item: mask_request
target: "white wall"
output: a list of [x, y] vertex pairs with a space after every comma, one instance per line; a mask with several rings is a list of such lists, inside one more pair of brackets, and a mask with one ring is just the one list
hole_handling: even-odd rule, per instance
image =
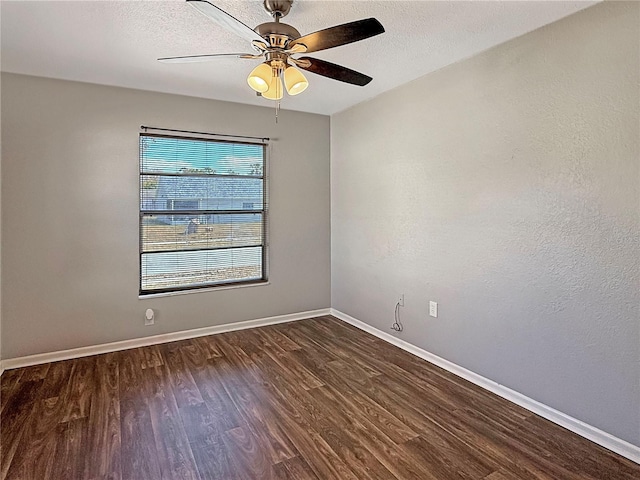
[[[2, 250], [1, 246], [2, 242], [2, 208], [1, 196], [2, 187], [1, 189], [2, 181], [1, 169], [2, 161], [2, 150], [1, 146], [2, 142], [2, 127], [1, 114], [0, 117], [0, 361], [3, 357], [2, 356], [2, 256], [1, 254]], [[0, 96], [0, 112], [1, 110], [1, 94]], [[1, 91], [1, 78], [0, 76], [0, 93]], [[2, 369], [0, 365], [0, 375], [2, 371]]]
[[[630, 442], [640, 446], [640, 187], [639, 108], [640, 6], [634, 2], [605, 2], [380, 96], [331, 118], [332, 307], [390, 333], [396, 298], [404, 292], [407, 306], [400, 311], [405, 330], [400, 336], [407, 341]], [[439, 301], [439, 319], [428, 317], [428, 300]]]
[[[329, 117], [282, 110], [276, 126], [273, 109], [193, 98], [10, 74], [2, 74], [2, 285], [3, 359], [219, 324], [330, 307]], [[140, 300], [138, 296], [138, 135], [140, 125], [245, 135], [273, 137], [270, 162], [270, 285]], [[156, 326], [143, 327], [143, 314], [148, 306], [157, 310]]]

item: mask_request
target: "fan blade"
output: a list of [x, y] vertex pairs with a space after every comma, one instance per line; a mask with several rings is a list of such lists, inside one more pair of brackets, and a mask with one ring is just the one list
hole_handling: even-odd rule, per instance
[[[373, 78], [366, 75], [339, 65], [334, 64], [323, 60], [307, 57], [303, 57], [297, 60], [302, 63], [296, 65], [300, 68], [316, 74], [340, 81], [360, 86], [366, 86]], [[308, 66], [304, 66], [306, 62], [309, 62]]]
[[216, 6], [204, 0], [187, 0], [188, 3], [197, 9], [202, 13], [226, 29], [250, 41], [254, 40], [265, 44], [265, 39], [258, 35], [254, 30]]
[[165, 63], [189, 63], [204, 62], [216, 59], [222, 57], [232, 57], [248, 59], [263, 59], [262, 55], [245, 54], [235, 53], [228, 53], [226, 54], [195, 55], [190, 56], [170, 57], [158, 58], [158, 61]]
[[304, 44], [307, 48], [306, 52], [309, 53], [331, 48], [355, 42], [369, 38], [385, 32], [384, 28], [376, 18], [369, 18], [332, 27], [303, 36], [290, 42], [288, 48], [298, 44]]

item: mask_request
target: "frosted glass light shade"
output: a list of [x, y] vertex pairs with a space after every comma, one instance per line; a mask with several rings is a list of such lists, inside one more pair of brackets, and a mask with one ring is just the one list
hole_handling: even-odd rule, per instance
[[284, 79], [286, 88], [288, 93], [293, 96], [302, 93], [309, 85], [307, 80], [303, 74], [297, 69], [293, 67], [289, 66], [284, 73]]
[[282, 81], [279, 76], [271, 77], [271, 81], [268, 90], [262, 93], [262, 96], [270, 100], [278, 100], [282, 99], [283, 95], [283, 85]]
[[266, 63], [262, 63], [252, 70], [247, 79], [249, 86], [256, 91], [262, 93], [266, 92], [269, 88], [271, 83], [272, 77], [272, 69], [270, 65]]

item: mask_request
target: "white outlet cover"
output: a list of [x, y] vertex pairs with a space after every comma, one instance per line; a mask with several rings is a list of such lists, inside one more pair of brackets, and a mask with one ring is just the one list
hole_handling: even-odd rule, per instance
[[438, 306], [437, 302], [431, 301], [429, 303], [429, 315], [437, 318], [438, 314]]

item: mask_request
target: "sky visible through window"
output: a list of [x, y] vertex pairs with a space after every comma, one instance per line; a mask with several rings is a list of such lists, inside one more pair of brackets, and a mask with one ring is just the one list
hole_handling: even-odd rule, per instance
[[206, 141], [146, 136], [141, 136], [142, 170], [147, 173], [181, 173], [198, 172], [222, 174], [251, 175], [262, 174], [261, 167], [258, 172], [255, 165], [262, 165], [263, 145], [214, 142]]

